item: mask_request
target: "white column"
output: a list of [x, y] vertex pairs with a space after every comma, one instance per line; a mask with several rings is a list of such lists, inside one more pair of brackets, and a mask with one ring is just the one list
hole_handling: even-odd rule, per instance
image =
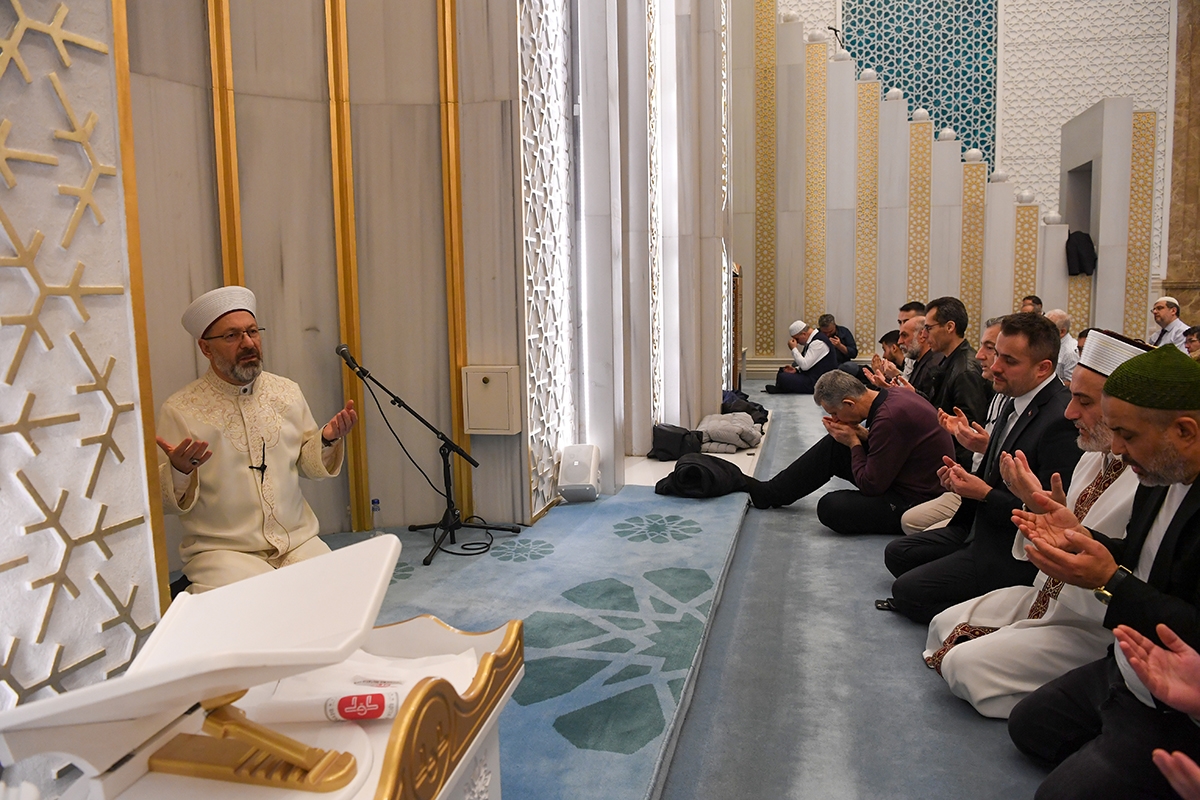
[[985, 238], [983, 320], [1012, 313], [1014, 241], [1015, 210], [1013, 185], [1007, 182], [1007, 173], [998, 170], [990, 176], [985, 207]]
[[[857, 95], [855, 83], [857, 67], [845, 50], [838, 50], [828, 64], [827, 83], [827, 162], [826, 185], [827, 210], [826, 223], [826, 286], [825, 311], [834, 314], [840, 323], [853, 329], [855, 308], [854, 293], [854, 244], [855, 232], [857, 129], [856, 123]], [[808, 324], [815, 325], [816, 319], [805, 319]]]
[[[803, 316], [804, 302], [805, 124], [805, 47], [804, 24], [798, 21], [779, 22], [776, 29], [776, 213], [776, 302], [777, 330], [785, 331], [792, 320]], [[739, 108], [736, 93], [739, 87], [735, 84], [735, 111]], [[780, 338], [779, 347], [784, 348], [786, 336]], [[738, 186], [737, 190], [747, 192], [746, 186]]]
[[[895, 329], [898, 309], [907, 301], [907, 269], [908, 199], [909, 188], [908, 167], [909, 143], [908, 102], [900, 88], [890, 88], [881, 102], [879, 159], [879, 235], [878, 298], [876, 309], [876, 329], [879, 334]], [[865, 343], [860, 343], [860, 355], [865, 353]]]
[[949, 295], [957, 296], [959, 292], [960, 274], [962, 182], [961, 145], [952, 129], [943, 129], [932, 144], [931, 163], [930, 271], [929, 298]]
[[[1042, 298], [1046, 310], [1057, 308], [1067, 310], [1069, 303], [1069, 286], [1065, 246], [1069, 231], [1069, 226], [1061, 222], [1061, 217], [1056, 214], [1048, 214], [1042, 219], [1046, 223], [1042, 228], [1040, 239], [1041, 253], [1039, 257], [1038, 295]], [[1087, 326], [1073, 320], [1072, 327], [1072, 335], [1080, 328]]]

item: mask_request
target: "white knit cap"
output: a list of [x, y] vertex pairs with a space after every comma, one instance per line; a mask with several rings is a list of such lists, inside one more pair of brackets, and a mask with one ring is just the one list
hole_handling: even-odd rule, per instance
[[1171, 296], [1164, 296], [1157, 299], [1154, 304], [1155, 305], [1160, 302], [1165, 302], [1178, 307], [1179, 304], [1175, 297]]
[[226, 313], [238, 310], [245, 310], [256, 316], [256, 297], [250, 290], [241, 286], [227, 286], [212, 290], [195, 299], [187, 308], [181, 318], [181, 324], [194, 339], [200, 339], [211, 324]]
[[1110, 331], [1092, 330], [1086, 338], [1083, 351], [1079, 359], [1078, 364], [1108, 378], [1116, 368], [1126, 361], [1151, 349], [1148, 345], [1139, 345]]
[[789, 334], [792, 338], [798, 335], [808, 326], [802, 320], [795, 320], [789, 327]]

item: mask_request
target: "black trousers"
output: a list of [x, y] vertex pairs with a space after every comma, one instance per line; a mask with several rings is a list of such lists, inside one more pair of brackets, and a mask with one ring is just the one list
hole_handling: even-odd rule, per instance
[[[853, 482], [850, 449], [827, 434], [790, 465], [770, 480], [754, 488], [751, 493], [756, 505], [775, 507], [788, 505], [822, 487], [834, 476]], [[818, 500], [817, 512], [819, 521], [836, 532], [846, 534], [881, 533], [901, 535], [900, 517], [914, 504], [891, 490], [879, 496], [868, 497], [855, 490], [840, 490], [827, 493]]]
[[1035, 793], [1038, 800], [1085, 798], [1173, 798], [1177, 796], [1151, 759], [1154, 748], [1181, 751], [1200, 764], [1200, 729], [1185, 714], [1158, 710], [1142, 704], [1127, 688], [1113, 655], [1108, 657], [1068, 672], [1025, 698], [1013, 709], [1008, 722], [1009, 735], [1020, 750], [1040, 762], [1057, 765]]
[[784, 393], [812, 394], [817, 380], [820, 376], [813, 376], [808, 373], [799, 371], [790, 372], [780, 367], [777, 373], [775, 384], [779, 392]]
[[892, 597], [897, 610], [917, 622], [926, 623], [942, 611], [956, 604], [1007, 586], [1030, 585], [1037, 573], [1036, 566], [1012, 557], [1011, 545], [1015, 532], [989, 531], [968, 543], [968, 530], [955, 526], [948, 526], [905, 536], [889, 543], [885, 550], [885, 565], [897, 579], [893, 584]]

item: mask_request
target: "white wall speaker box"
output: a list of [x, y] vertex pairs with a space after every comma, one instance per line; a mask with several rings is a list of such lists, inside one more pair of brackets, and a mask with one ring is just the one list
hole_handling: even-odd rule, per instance
[[576, 444], [564, 448], [560, 461], [558, 490], [562, 497], [569, 502], [588, 502], [596, 500], [599, 494], [600, 484], [599, 470], [600, 464], [600, 452], [598, 446], [590, 444]]

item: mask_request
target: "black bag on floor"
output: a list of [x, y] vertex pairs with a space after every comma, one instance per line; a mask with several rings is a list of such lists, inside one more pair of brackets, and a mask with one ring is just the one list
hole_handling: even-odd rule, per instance
[[656, 424], [653, 429], [652, 449], [647, 453], [647, 457], [662, 461], [673, 461], [688, 453], [699, 453], [701, 449], [702, 437], [700, 432], [673, 425]]
[[737, 491], [744, 491], [746, 487], [746, 476], [736, 465], [726, 460], [708, 454], [695, 453], [681, 456], [672, 473], [658, 482], [655, 487], [656, 494], [671, 495], [692, 498], [705, 498], [722, 496]]

